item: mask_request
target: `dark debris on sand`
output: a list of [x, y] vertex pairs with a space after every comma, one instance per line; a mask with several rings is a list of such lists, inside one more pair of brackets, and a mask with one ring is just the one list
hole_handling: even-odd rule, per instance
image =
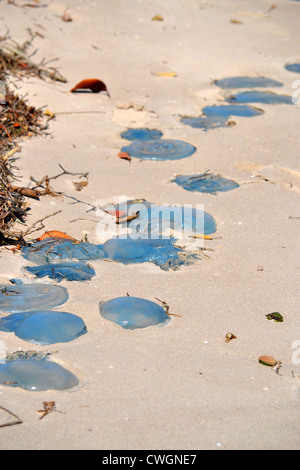
[[65, 82], [66, 81], [54, 67], [46, 68], [44, 59], [38, 66], [31, 62], [26, 56], [26, 52], [33, 39], [32, 34], [30, 39], [21, 46], [16, 45], [8, 36], [0, 39], [0, 245], [25, 245], [21, 231], [13, 231], [15, 222], [25, 223], [28, 205], [25, 201], [26, 196], [33, 197], [26, 188], [21, 188], [15, 185], [16, 179], [14, 175], [16, 158], [15, 154], [18, 149], [17, 143], [20, 138], [31, 137], [38, 134], [43, 135], [49, 125], [45, 124], [43, 111], [27, 104], [24, 98], [20, 97], [10, 90], [8, 83], [10, 77], [21, 79], [28, 76]]

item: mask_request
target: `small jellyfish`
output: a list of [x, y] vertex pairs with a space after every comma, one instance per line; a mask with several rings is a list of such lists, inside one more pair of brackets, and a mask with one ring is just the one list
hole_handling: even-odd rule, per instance
[[211, 129], [214, 129], [228, 126], [228, 117], [220, 117], [216, 116], [207, 117], [204, 116], [200, 117], [184, 117], [180, 119], [183, 124], [191, 126], [193, 128], [197, 128], [202, 129], [205, 131], [207, 131]]
[[58, 263], [42, 265], [43, 266], [27, 267], [25, 268], [27, 271], [34, 275], [38, 278], [48, 277], [56, 280], [59, 282], [65, 279], [69, 281], [83, 281], [90, 280], [94, 275], [95, 277], [95, 272], [93, 268], [87, 264], [82, 262], [70, 262], [66, 263]]
[[[296, 63], [290, 64], [286, 64], [285, 66], [285, 69], [291, 72], [296, 73], [300, 73], [300, 62]], [[300, 0], [296, 0], [296, 1], [300, 1]]]
[[161, 131], [152, 129], [144, 128], [137, 128], [135, 129], [129, 129], [121, 134], [121, 137], [130, 141], [139, 140], [145, 141], [155, 139], [160, 139], [163, 135]]
[[79, 384], [79, 380], [74, 374], [55, 362], [45, 360], [13, 360], [0, 365], [0, 385], [3, 385], [13, 387], [18, 387], [30, 391], [65, 390], [73, 388]]
[[210, 117], [214, 116], [216, 117], [229, 118], [230, 116], [251, 117], [262, 115], [264, 111], [254, 107], [248, 105], [236, 104], [229, 105], [216, 105], [204, 107], [202, 111], [205, 115]]
[[182, 159], [190, 156], [195, 153], [196, 149], [193, 145], [179, 140], [163, 139], [154, 139], [146, 141], [135, 140], [128, 146], [123, 147], [121, 151], [126, 152], [132, 157], [147, 160], [161, 161]]
[[65, 312], [47, 311], [40, 310], [28, 312], [19, 312], [0, 319], [0, 331], [14, 332], [16, 336], [25, 341], [40, 345], [46, 345], [69, 342], [79, 337], [87, 332], [86, 326], [83, 320], [79, 317], [73, 314]]
[[217, 80], [214, 81], [214, 84], [224, 89], [232, 89], [249, 88], [278, 87], [284, 86], [282, 85], [284, 84], [275, 80], [263, 77], [256, 77], [240, 76], [236, 76], [238, 77], [233, 77]]
[[216, 175], [207, 172], [197, 175], [183, 176], [181, 175], [176, 177], [171, 181], [174, 182], [188, 191], [197, 192], [208, 193], [214, 195], [218, 192], [226, 192], [238, 188], [239, 184], [232, 180], [225, 178], [220, 175]]
[[140, 298], [126, 296], [128, 297], [120, 297], [104, 302], [100, 302], [99, 308], [102, 316], [106, 319], [119, 325], [125, 329], [137, 329], [166, 323], [169, 319], [169, 318], [162, 306], [148, 300]]
[[16, 280], [14, 280], [14, 285], [0, 285], [0, 311], [13, 313], [23, 311], [31, 311], [41, 309], [51, 309], [65, 303], [68, 299], [68, 293], [66, 288], [50, 284], [34, 284], [36, 283], [24, 284], [20, 283]]
[[253, 90], [255, 91], [246, 91], [234, 94], [227, 97], [226, 100], [231, 103], [253, 103], [274, 104], [292, 104], [292, 100], [290, 96], [277, 94], [269, 91], [259, 91]]

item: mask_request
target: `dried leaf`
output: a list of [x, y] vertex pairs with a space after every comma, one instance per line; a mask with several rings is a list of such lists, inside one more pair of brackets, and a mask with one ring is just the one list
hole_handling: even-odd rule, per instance
[[159, 15], [155, 15], [152, 19], [152, 21], [164, 21], [164, 19], [161, 15], [157, 14]]
[[49, 232], [45, 232], [42, 236], [35, 240], [37, 242], [44, 240], [48, 238], [55, 238], [55, 237], [59, 238], [63, 238], [71, 240], [75, 242], [77, 242], [77, 240], [70, 236], [62, 232], [58, 231], [47, 231]]
[[79, 90], [85, 89], [89, 89], [94, 93], [98, 93], [103, 91], [106, 92], [109, 97], [110, 97], [110, 95], [108, 91], [106, 86], [103, 81], [96, 79], [85, 79], [81, 81], [70, 90], [71, 92], [75, 92]]
[[48, 122], [51, 118], [52, 120], [55, 116], [55, 114], [48, 109], [47, 108], [44, 112], [44, 115], [47, 116], [48, 116]]
[[235, 335], [231, 333], [227, 333], [226, 337], [225, 338], [225, 342], [228, 343], [232, 340], [237, 338], [236, 337]]
[[124, 159], [130, 161], [131, 161], [131, 157], [130, 157], [129, 153], [125, 152], [119, 152], [118, 155], [119, 158]]
[[155, 73], [156, 76], [162, 77], [166, 77], [173, 78], [177, 77], [177, 73], [175, 72], [162, 72], [160, 73]]
[[74, 188], [75, 186], [76, 191], [80, 192], [84, 187], [88, 186], [88, 181], [83, 181], [81, 182], [73, 182]]
[[127, 214], [123, 211], [113, 210], [105, 210], [105, 212], [117, 218], [123, 217]]

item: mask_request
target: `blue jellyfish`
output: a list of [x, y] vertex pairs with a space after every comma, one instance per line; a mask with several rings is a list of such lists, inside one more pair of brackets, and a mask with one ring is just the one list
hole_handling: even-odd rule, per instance
[[99, 306], [101, 315], [106, 319], [119, 325], [125, 329], [133, 329], [142, 328], [165, 323], [169, 320], [169, 316], [166, 313], [163, 307], [151, 301], [140, 298], [126, 296], [128, 297], [119, 297], [105, 302], [101, 302]]

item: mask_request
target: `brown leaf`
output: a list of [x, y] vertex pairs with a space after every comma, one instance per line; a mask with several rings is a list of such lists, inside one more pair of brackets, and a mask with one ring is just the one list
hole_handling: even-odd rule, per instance
[[71, 92], [75, 92], [79, 90], [85, 89], [89, 89], [94, 93], [98, 93], [103, 91], [106, 92], [109, 97], [110, 97], [110, 95], [108, 91], [106, 86], [103, 81], [96, 79], [85, 79], [81, 81], [70, 90]]
[[118, 155], [119, 158], [124, 159], [130, 161], [131, 161], [131, 159], [130, 155], [126, 152], [119, 152]]

